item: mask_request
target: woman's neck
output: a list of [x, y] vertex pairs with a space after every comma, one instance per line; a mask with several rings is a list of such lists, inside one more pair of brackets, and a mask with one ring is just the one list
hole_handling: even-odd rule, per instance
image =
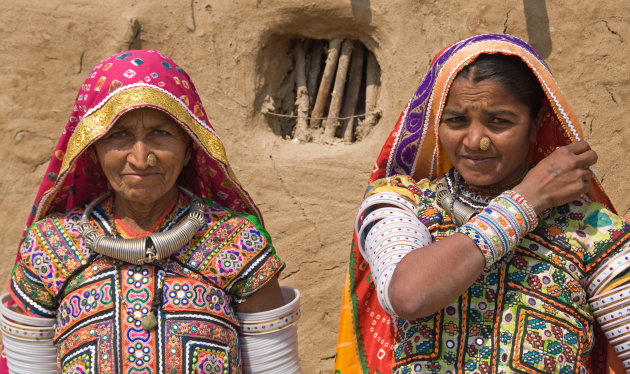
[[523, 180], [530, 168], [530, 164], [526, 162], [522, 167], [518, 168], [505, 180], [495, 184], [484, 186], [475, 185], [469, 184], [468, 186], [472, 189], [491, 195], [498, 195], [505, 191], [510, 189], [516, 186]]
[[115, 195], [113, 201], [113, 211], [115, 219], [121, 222], [125, 228], [135, 234], [141, 234], [154, 231], [156, 227], [168, 214], [172, 210], [176, 203], [178, 198], [178, 189], [175, 187], [157, 201], [150, 203], [142, 203], [132, 202], [122, 199]]

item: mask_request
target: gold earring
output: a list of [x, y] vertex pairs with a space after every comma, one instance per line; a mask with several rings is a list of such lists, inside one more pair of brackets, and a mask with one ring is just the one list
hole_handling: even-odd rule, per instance
[[146, 160], [149, 167], [152, 167], [156, 165], [157, 163], [157, 158], [155, 154], [153, 153], [149, 153]]
[[479, 144], [479, 148], [483, 151], [484, 151], [488, 150], [491, 144], [491, 140], [486, 136], [482, 137]]

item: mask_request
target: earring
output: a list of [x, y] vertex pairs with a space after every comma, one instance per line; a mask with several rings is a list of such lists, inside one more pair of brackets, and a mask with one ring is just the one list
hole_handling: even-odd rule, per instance
[[146, 160], [149, 167], [152, 167], [156, 165], [157, 163], [157, 158], [155, 154], [153, 153], [149, 153]]
[[479, 144], [479, 148], [483, 151], [484, 151], [488, 150], [491, 144], [491, 140], [486, 136], [482, 137]]

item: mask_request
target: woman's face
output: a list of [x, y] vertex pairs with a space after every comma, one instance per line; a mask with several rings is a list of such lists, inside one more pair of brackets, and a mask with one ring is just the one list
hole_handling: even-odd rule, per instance
[[[439, 139], [448, 157], [467, 183], [482, 186], [510, 183], [519, 177], [528, 165], [528, 154], [531, 143], [535, 142], [538, 125], [531, 117], [529, 108], [502, 84], [492, 79], [488, 79], [475, 83], [467, 78], [456, 78], [452, 83], [443, 112], [439, 129]], [[480, 148], [480, 141], [484, 136], [490, 139], [490, 147], [485, 151]]]
[[[154, 204], [162, 198], [168, 198], [169, 194], [176, 188], [176, 181], [189, 157], [188, 147], [191, 139], [172, 118], [161, 111], [151, 108], [140, 108], [129, 111], [120, 117], [106, 135], [94, 144], [96, 154], [104, 173], [116, 194], [116, 198], [132, 204]], [[147, 160], [149, 153], [153, 153], [157, 160], [154, 166], [150, 166]]]

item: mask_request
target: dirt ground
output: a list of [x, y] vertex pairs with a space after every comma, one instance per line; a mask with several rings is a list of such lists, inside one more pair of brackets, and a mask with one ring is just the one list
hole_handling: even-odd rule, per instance
[[[630, 4], [616, 0], [481, 0], [466, 3], [455, 0], [317, 0], [222, 0], [158, 1], [114, 0], [98, 2], [85, 0], [4, 0], [0, 5], [0, 128], [4, 134], [0, 139], [0, 224], [2, 228], [0, 282], [6, 283], [23, 226], [56, 141], [68, 117], [79, 86], [92, 66], [108, 55], [123, 49], [151, 48], [164, 52], [186, 69], [195, 82], [213, 124], [225, 144], [235, 172], [262, 211], [278, 252], [288, 264], [280, 282], [302, 290], [302, 316], [299, 327], [299, 349], [304, 373], [332, 373], [339, 310], [354, 218], [372, 165], [386, 136], [406, 103], [416, 89], [434, 54], [453, 42], [469, 35], [488, 32], [505, 32], [526, 39], [545, 56], [557, 80], [582, 122], [586, 138], [600, 155], [595, 169], [622, 215], [630, 216], [627, 162], [622, 159], [630, 152], [630, 126], [627, 109], [630, 97]], [[301, 37], [316, 39], [348, 38], [361, 41], [376, 57], [382, 74], [378, 107], [383, 111], [381, 120], [364, 141], [348, 145], [302, 144], [283, 139], [273, 133], [260, 110], [266, 93], [286, 73], [287, 55], [279, 52], [288, 40]]]

